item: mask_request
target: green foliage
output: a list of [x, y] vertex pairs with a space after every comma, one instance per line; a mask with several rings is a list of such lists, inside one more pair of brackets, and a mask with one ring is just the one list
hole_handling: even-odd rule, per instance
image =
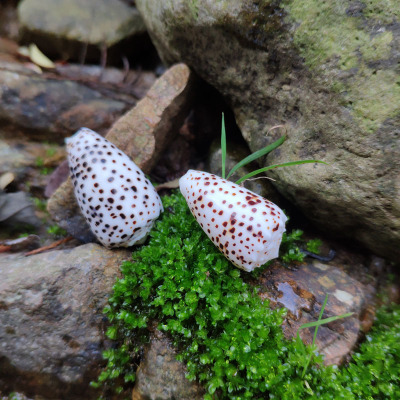
[[57, 147], [54, 145], [49, 147], [46, 150], [46, 157], [52, 157], [56, 154], [57, 150]]
[[357, 352], [353, 355], [353, 359], [350, 365], [342, 371], [339, 377], [345, 390], [351, 392], [355, 399], [400, 399], [400, 305], [391, 305], [393, 306], [378, 310], [377, 317], [377, 321]]
[[[312, 343], [312, 347], [314, 347], [316, 342], [317, 335], [319, 326], [335, 321], [339, 319], [350, 317], [354, 312], [347, 313], [339, 316], [334, 316], [323, 319], [322, 318], [323, 313], [325, 309], [328, 299], [328, 294], [326, 294], [325, 298], [318, 317], [317, 321], [306, 323], [300, 326], [299, 330], [312, 327], [315, 327]], [[303, 370], [302, 377], [304, 377], [308, 367], [311, 362], [313, 357], [312, 353], [308, 355], [306, 351], [304, 351], [305, 357], [305, 362]], [[300, 339], [299, 332], [298, 330], [297, 334], [297, 338]], [[304, 350], [306, 350], [305, 347], [304, 345]]]
[[56, 225], [49, 226], [47, 229], [47, 233], [48, 233], [55, 236], [66, 236], [67, 234], [67, 232], [62, 228], [55, 224]]
[[[286, 139], [285, 135], [281, 137], [281, 138], [269, 145], [251, 154], [243, 159], [232, 168], [227, 177], [228, 178], [232, 175], [240, 168], [246, 165], [267, 154], [281, 145]], [[239, 181], [236, 183], [240, 183]]]
[[35, 159], [35, 163], [36, 167], [41, 168], [44, 166], [44, 159], [42, 157], [38, 157]]
[[[281, 398], [286, 398], [286, 386], [293, 382], [293, 392], [300, 395], [305, 390], [300, 374], [303, 359], [294, 357], [291, 364], [285, 364], [289, 353], [295, 353], [299, 343], [285, 341], [281, 328], [284, 310], [271, 311], [267, 302], [263, 303], [256, 293], [241, 277], [241, 272], [230, 264], [206, 236], [190, 213], [182, 196], [175, 195], [163, 199], [166, 212], [151, 233], [150, 243], [133, 254], [133, 262], [123, 263], [122, 271], [125, 277], [116, 284], [106, 312], [112, 325], [108, 332], [109, 338], [122, 340], [128, 353], [134, 351], [130, 338], [135, 337], [135, 343], [146, 343], [148, 339], [148, 325], [154, 320], [158, 321], [158, 329], [169, 333], [181, 351], [180, 359], [186, 362], [189, 380], [197, 378], [205, 384], [209, 396], [215, 394], [233, 399], [257, 397], [267, 390]], [[99, 377], [100, 381], [123, 376], [129, 369], [130, 358], [125, 358], [119, 349], [107, 351], [108, 370]]]
[[225, 179], [225, 174], [226, 154], [226, 134], [224, 118], [224, 113], [222, 113], [222, 117], [221, 136], [221, 155], [222, 167], [221, 172], [222, 170], [222, 178]]
[[48, 167], [44, 167], [39, 170], [41, 171], [39, 171], [41, 175], [50, 175], [54, 170], [54, 168]]
[[295, 229], [289, 233], [285, 232], [282, 237], [282, 241], [280, 249], [280, 257], [282, 261], [286, 263], [297, 262], [302, 262], [306, 256], [301, 252], [300, 245], [305, 242], [302, 239], [303, 231], [299, 229]]
[[[104, 355], [107, 360], [107, 367], [92, 386], [105, 387], [111, 382], [116, 382], [117, 391], [122, 391], [122, 384], [133, 382], [138, 362], [137, 356], [148, 342], [150, 327], [156, 326], [170, 336], [180, 352], [179, 359], [187, 364], [187, 379], [198, 379], [207, 390], [206, 399], [244, 399], [248, 398], [293, 399], [317, 398], [326, 399], [362, 399], [352, 394], [358, 373], [366, 361], [365, 354], [370, 355], [364, 351], [354, 366], [354, 378], [334, 367], [321, 367], [322, 359], [315, 351], [315, 347], [305, 347], [299, 338], [289, 342], [283, 336], [281, 325], [285, 313], [283, 309], [273, 310], [257, 296], [257, 290], [244, 281], [249, 275], [232, 266], [206, 236], [188, 210], [186, 203], [181, 194], [163, 198], [165, 212], [150, 234], [150, 242], [133, 253], [133, 260], [122, 265], [123, 278], [117, 281], [105, 312], [111, 324], [107, 332], [109, 338], [118, 341], [120, 347], [107, 350]], [[391, 361], [386, 357], [389, 349], [382, 344], [376, 351], [382, 360], [379, 369], [388, 368], [387, 375], [382, 375], [396, 383], [400, 358], [396, 347]], [[301, 240], [302, 232], [297, 230], [287, 235], [285, 241], [286, 250]], [[383, 393], [384, 387], [377, 376], [371, 375], [369, 379], [379, 380], [379, 393]], [[376, 367], [372, 361], [369, 371], [373, 372]], [[391, 387], [392, 392], [397, 394], [395, 387]], [[398, 346], [393, 339], [392, 344]]]
[[[35, 160], [35, 166], [38, 168], [41, 175], [48, 175], [52, 173], [54, 169], [50, 167], [46, 167], [45, 164], [45, 160], [41, 157], [37, 157]], [[54, 155], [55, 151], [54, 149], [50, 148], [46, 150], [46, 155]]]
[[306, 249], [310, 252], [315, 254], [319, 254], [320, 252], [320, 248], [322, 245], [322, 241], [319, 239], [311, 239], [313, 240], [309, 240], [306, 244]]
[[261, 168], [251, 172], [242, 177], [238, 180], [235, 182], [238, 184], [254, 176], [272, 169], [297, 165], [300, 165], [310, 163], [321, 163], [327, 165], [327, 163], [319, 160], [302, 160], [298, 161], [288, 162], [280, 164], [276, 164]]
[[46, 212], [47, 208], [47, 201], [36, 197], [34, 197], [33, 200], [34, 204], [37, 209], [41, 211]]

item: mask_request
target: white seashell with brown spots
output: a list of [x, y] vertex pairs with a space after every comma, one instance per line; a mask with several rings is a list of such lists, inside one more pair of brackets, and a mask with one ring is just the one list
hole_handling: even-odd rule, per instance
[[251, 271], [272, 259], [278, 257], [282, 237], [287, 219], [282, 210], [273, 203], [254, 193], [236, 184], [209, 173], [199, 171], [189, 170], [180, 180], [180, 189], [187, 202], [192, 213], [206, 234], [213, 242], [235, 266], [246, 271]]
[[107, 248], [118, 247], [128, 247], [136, 243], [143, 242], [150, 231], [155, 221], [163, 210], [160, 198], [152, 185], [143, 173], [131, 159], [113, 144], [95, 132], [87, 128], [82, 128], [71, 137], [66, 139], [69, 165], [76, 198], [82, 212], [99, 241]]

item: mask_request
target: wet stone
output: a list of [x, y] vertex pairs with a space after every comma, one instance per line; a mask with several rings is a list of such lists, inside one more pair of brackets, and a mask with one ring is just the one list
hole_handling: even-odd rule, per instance
[[103, 364], [101, 352], [105, 349], [104, 323], [102, 311], [119, 271], [122, 261], [130, 258], [130, 252], [114, 250], [110, 251], [96, 244], [87, 244], [72, 249], [56, 250], [28, 257], [18, 254], [0, 253], [0, 390], [5, 392], [17, 390], [22, 391], [29, 395], [41, 395], [47, 398], [69, 399], [97, 397], [89, 385], [90, 381], [96, 378]]
[[156, 331], [151, 338], [150, 342], [144, 354], [144, 358], [139, 367], [137, 373], [137, 381], [132, 394], [132, 400], [171, 400], [175, 399], [186, 400], [198, 400], [203, 399], [204, 391], [199, 385], [186, 379], [185, 374], [186, 370], [184, 364], [175, 360], [177, 353], [167, 337], [161, 331]]
[[[319, 350], [325, 357], [325, 364], [340, 364], [345, 362], [356, 345], [361, 334], [370, 328], [371, 324], [367, 322], [370, 316], [373, 321], [376, 304], [376, 297], [380, 279], [371, 276], [368, 271], [368, 262], [362, 263], [347, 258], [346, 253], [342, 250], [333, 261], [326, 263], [308, 258], [300, 265], [290, 269], [277, 261], [261, 275], [259, 283], [261, 284], [260, 295], [263, 299], [270, 299], [272, 307], [286, 307], [287, 315], [283, 325], [284, 334], [288, 338], [295, 337], [300, 326], [317, 320], [326, 295], [328, 295], [328, 301], [322, 318], [337, 316], [347, 313], [352, 312], [352, 316], [319, 327], [316, 343]], [[314, 332], [313, 327], [299, 330], [300, 336], [305, 343], [311, 344]]]

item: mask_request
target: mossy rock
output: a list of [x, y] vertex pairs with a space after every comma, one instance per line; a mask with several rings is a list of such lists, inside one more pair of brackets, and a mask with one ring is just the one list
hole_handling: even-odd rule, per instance
[[137, 0], [137, 4], [160, 55], [168, 63], [183, 61], [193, 68], [201, 77], [220, 91], [232, 106], [238, 125], [253, 152], [276, 139], [268, 131], [273, 125], [286, 124], [288, 139], [282, 147], [270, 154], [263, 164], [272, 164], [300, 159], [320, 159], [328, 162], [329, 166], [311, 164], [274, 170], [273, 176], [279, 191], [296, 204], [319, 227], [336, 235], [358, 241], [382, 256], [396, 260], [400, 259], [400, 144], [399, 135], [400, 115], [400, 82], [398, 66], [400, 39], [399, 23], [400, 7], [398, 2], [356, 1], [319, 2], [315, 0], [251, 1], [172, 0], [160, 3], [154, 0]]

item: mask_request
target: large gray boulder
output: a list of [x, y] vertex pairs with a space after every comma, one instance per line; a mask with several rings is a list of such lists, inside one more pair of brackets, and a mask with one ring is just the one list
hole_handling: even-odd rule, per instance
[[71, 249], [57, 250], [28, 257], [18, 254], [2, 254], [0, 258], [0, 392], [16, 390], [53, 399], [97, 398], [96, 394], [89, 384], [91, 380], [96, 380], [103, 364], [102, 353], [105, 348], [105, 320], [102, 312], [119, 272], [119, 268], [122, 262], [131, 256], [128, 250], [112, 251], [95, 244], [88, 244]]
[[168, 63], [184, 61], [205, 80], [221, 92], [233, 108], [237, 122], [250, 148], [254, 151], [276, 139], [276, 134], [266, 134], [273, 125], [284, 124], [289, 135], [286, 143], [263, 160], [264, 165], [302, 159], [323, 159], [329, 166], [312, 164], [274, 170], [275, 186], [322, 229], [340, 237], [358, 241], [376, 253], [395, 260], [400, 260], [400, 102], [399, 67], [400, 48], [399, 5], [394, 2], [391, 7], [385, 3], [340, 0], [332, 4], [314, 0], [266, 1], [255, 2], [250, 0], [214, 1], [171, 0], [165, 3], [154, 0], [137, 0], [136, 4], [144, 19], [150, 34], [162, 58]]

